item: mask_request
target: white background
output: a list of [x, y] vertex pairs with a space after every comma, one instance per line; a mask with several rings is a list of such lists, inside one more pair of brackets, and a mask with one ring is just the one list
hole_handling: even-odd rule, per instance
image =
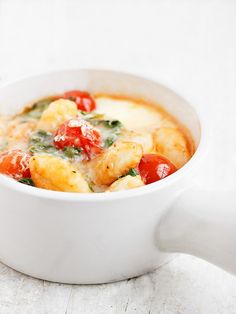
[[[236, 177], [236, 12], [236, 0], [123, 0], [117, 1], [97, 0], [37, 0], [0, 0], [0, 80], [1, 84], [19, 77], [55, 69], [89, 67], [115, 69], [151, 77], [173, 88], [204, 111], [213, 135], [211, 142], [211, 151], [200, 176], [206, 186], [225, 188], [235, 187]], [[230, 314], [236, 313], [236, 278], [205, 262], [192, 257], [180, 256], [155, 272], [133, 280], [112, 284], [96, 286], [76, 286], [53, 284], [30, 278], [14, 271], [0, 264], [0, 314], [20, 313], [24, 314], [45, 313], [55, 314], [94, 313], [148, 313], [223, 313]]]

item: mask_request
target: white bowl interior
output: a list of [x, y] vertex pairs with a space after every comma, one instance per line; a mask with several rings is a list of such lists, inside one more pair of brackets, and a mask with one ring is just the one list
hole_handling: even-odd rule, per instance
[[87, 90], [93, 93], [106, 93], [123, 95], [145, 99], [161, 105], [171, 114], [177, 118], [184, 126], [188, 128], [191, 133], [197, 147], [200, 140], [201, 132], [199, 119], [194, 109], [181, 97], [169, 89], [160, 84], [143, 78], [128, 74], [113, 71], [93, 70], [67, 70], [58, 72], [48, 73], [24, 79], [0, 88], [0, 114], [13, 114], [21, 110], [26, 105], [42, 97], [61, 93], [67, 90], [78, 89]]

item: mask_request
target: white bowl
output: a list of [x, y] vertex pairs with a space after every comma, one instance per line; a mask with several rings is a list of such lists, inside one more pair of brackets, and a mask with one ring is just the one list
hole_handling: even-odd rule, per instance
[[[163, 263], [169, 256], [162, 251], [175, 252], [184, 252], [201, 256], [232, 271], [236, 271], [235, 261], [236, 253], [231, 236], [236, 234], [231, 220], [235, 217], [233, 207], [236, 202], [232, 192], [228, 198], [228, 217], [222, 221], [223, 217], [220, 205], [227, 201], [222, 193], [211, 195], [192, 186], [192, 178], [199, 170], [206, 146], [206, 136], [202, 122], [194, 109], [185, 100], [169, 89], [155, 82], [128, 74], [111, 71], [89, 70], [71, 70], [44, 74], [24, 79], [0, 88], [0, 113], [13, 113], [21, 110], [24, 105], [38, 98], [63, 92], [69, 89], [80, 89], [95, 92], [119, 94], [147, 99], [159, 103], [190, 129], [197, 146], [195, 154], [187, 164], [169, 177], [150, 185], [132, 190], [113, 193], [76, 194], [39, 189], [21, 184], [0, 174], [0, 260], [15, 269], [32, 276], [48, 280], [66, 283], [101, 283], [120, 280], [136, 276], [155, 269]], [[221, 231], [220, 244], [215, 241]], [[202, 203], [199, 209], [196, 203]], [[209, 215], [214, 208], [213, 216]], [[217, 204], [213, 199], [217, 197]]]

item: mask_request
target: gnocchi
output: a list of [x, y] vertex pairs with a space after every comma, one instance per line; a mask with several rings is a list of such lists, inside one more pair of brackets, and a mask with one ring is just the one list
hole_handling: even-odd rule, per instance
[[144, 184], [144, 182], [142, 180], [140, 175], [134, 176], [128, 175], [126, 176], [121, 178], [112, 183], [109, 189], [110, 192], [120, 191], [123, 190], [131, 189], [143, 186]]
[[109, 185], [117, 179], [122, 176], [128, 173], [129, 169], [136, 167], [141, 159], [142, 155], [142, 148], [140, 144], [129, 142], [117, 142], [111, 146], [108, 150], [95, 159], [89, 165], [89, 169], [90, 167], [92, 173], [91, 176], [95, 184], [100, 185]]
[[92, 95], [84, 91], [75, 90], [40, 100], [20, 113], [13, 116], [0, 116], [0, 173], [8, 176], [22, 183], [44, 189], [65, 192], [83, 193], [104, 192], [114, 192], [136, 188], [163, 179], [184, 165], [191, 157], [194, 151], [191, 136], [187, 136], [176, 120], [171, 117], [164, 109], [144, 101], [108, 95]]
[[131, 131], [129, 132], [125, 132], [125, 133], [122, 138], [122, 139], [130, 142], [134, 142], [140, 144], [142, 147], [143, 153], [149, 153], [153, 151], [154, 149], [154, 145], [153, 138], [152, 134], [147, 132], [148, 133]]
[[72, 166], [69, 162], [57, 157], [44, 155], [45, 156], [34, 156], [30, 158], [29, 163], [29, 167], [32, 179], [36, 187], [52, 190], [59, 191], [76, 192], [83, 193], [87, 193], [91, 192], [87, 182], [84, 179], [76, 168]]
[[53, 101], [45, 111], [43, 112], [41, 117], [38, 123], [38, 129], [40, 129], [51, 132], [55, 131], [62, 123], [72, 118], [75, 118], [78, 113], [76, 104], [72, 101], [68, 100], [60, 99], [59, 100]]
[[156, 130], [153, 135], [155, 148], [155, 151], [170, 159], [174, 165], [178, 168], [182, 167], [190, 158], [190, 152], [188, 148], [188, 145], [187, 140], [183, 134], [179, 129], [173, 128], [168, 128], [164, 127]]

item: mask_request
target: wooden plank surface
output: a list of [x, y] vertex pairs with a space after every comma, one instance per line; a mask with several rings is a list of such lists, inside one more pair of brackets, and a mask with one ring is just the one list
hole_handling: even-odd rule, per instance
[[15, 313], [24, 314], [78, 314], [82, 313], [89, 314], [106, 314], [110, 313], [119, 314], [133, 313], [131, 314], [172, 313], [187, 313], [191, 314], [204, 313], [220, 313], [231, 314], [235, 313], [236, 295], [236, 281], [234, 277], [207, 263], [192, 257], [180, 256], [158, 270], [154, 272], [131, 280], [108, 284], [88, 286], [82, 285], [65, 285], [47, 282], [28, 277], [13, 270], [4, 265], [0, 265], [0, 314], [11, 314]]

